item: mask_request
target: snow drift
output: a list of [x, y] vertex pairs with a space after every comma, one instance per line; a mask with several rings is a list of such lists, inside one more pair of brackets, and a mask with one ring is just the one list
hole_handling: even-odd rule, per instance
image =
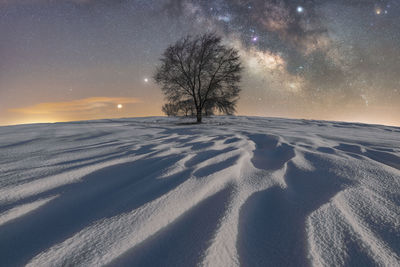
[[0, 127], [0, 266], [96, 266], [100, 265], [121, 266], [240, 266], [366, 266], [371, 265], [400, 266], [400, 129], [394, 127], [334, 122], [276, 119], [249, 117], [213, 117], [201, 125], [186, 125], [174, 118], [144, 118]]

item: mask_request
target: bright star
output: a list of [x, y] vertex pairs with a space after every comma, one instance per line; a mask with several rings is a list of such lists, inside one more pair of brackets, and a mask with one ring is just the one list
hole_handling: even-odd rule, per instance
[[122, 109], [123, 107], [123, 105], [122, 104], [118, 104], [117, 107], [118, 109]]
[[148, 83], [147, 82], [150, 80], [148, 78], [144, 78], [144, 82]]
[[303, 13], [304, 9], [302, 6], [298, 6], [297, 9], [298, 14], [299, 13]]

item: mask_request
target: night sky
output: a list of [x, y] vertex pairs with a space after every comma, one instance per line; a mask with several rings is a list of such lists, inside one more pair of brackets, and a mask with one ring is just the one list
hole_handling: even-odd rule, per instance
[[222, 0], [216, 1], [170, 0], [0, 0], [0, 125], [36, 122], [49, 122], [109, 118], [162, 115], [163, 96], [160, 89], [151, 79], [163, 49], [186, 34], [196, 34], [212, 31], [222, 35], [225, 43], [239, 49], [245, 70], [242, 85], [241, 99], [238, 104], [238, 115], [266, 116], [365, 122], [400, 126], [400, 0], [317, 0], [313, 1], [265, 0]]

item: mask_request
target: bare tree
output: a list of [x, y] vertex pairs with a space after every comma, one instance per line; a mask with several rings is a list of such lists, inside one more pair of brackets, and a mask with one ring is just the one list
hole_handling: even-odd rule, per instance
[[192, 99], [187, 99], [189, 100], [185, 100], [181, 101], [178, 103], [179, 109], [183, 114], [185, 116], [192, 116], [196, 113], [194, 113], [195, 107]]
[[193, 102], [196, 112], [197, 122], [201, 123], [204, 109], [207, 108], [207, 112], [211, 114], [214, 109], [222, 113], [229, 114], [234, 114], [240, 90], [239, 85], [242, 68], [237, 50], [223, 45], [220, 37], [212, 33], [208, 33], [203, 35], [193, 37], [188, 36], [180, 40], [166, 49], [161, 58], [161, 64], [156, 70], [154, 77], [155, 81], [162, 86], [162, 90], [170, 103], [177, 103], [190, 100]]
[[172, 103], [167, 103], [163, 105], [162, 110], [167, 116], [177, 116], [179, 111], [179, 110], [178, 106]]

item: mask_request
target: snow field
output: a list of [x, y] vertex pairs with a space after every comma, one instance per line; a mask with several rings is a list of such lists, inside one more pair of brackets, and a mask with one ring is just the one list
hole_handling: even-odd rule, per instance
[[127, 119], [0, 127], [0, 266], [61, 266], [65, 265], [84, 266], [161, 266], [280, 266], [400, 266], [400, 129], [393, 127], [335, 122], [313, 121], [248, 117], [212, 117], [201, 125], [187, 125], [174, 118], [151, 117]]

